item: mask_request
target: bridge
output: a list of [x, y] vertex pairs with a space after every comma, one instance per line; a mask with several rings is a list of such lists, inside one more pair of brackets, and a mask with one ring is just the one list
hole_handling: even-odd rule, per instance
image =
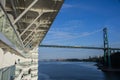
[[109, 43], [107, 33], [107, 28], [104, 28], [103, 31], [103, 39], [104, 47], [100, 47], [86, 46], [74, 46], [60, 45], [46, 45], [42, 44], [38, 46], [43, 47], [56, 48], [68, 48], [81, 49], [88, 49], [99, 50], [103, 50], [104, 52], [104, 63], [108, 65], [109, 68], [111, 68], [111, 63], [110, 54], [115, 52], [116, 50], [119, 51], [120, 51], [120, 48], [111, 48], [109, 47]]
[[56, 48], [68, 48], [81, 49], [91, 49], [96, 50], [94, 49], [99, 50], [104, 50], [109, 49], [111, 51], [115, 51], [115, 50], [119, 51], [120, 49], [120, 48], [110, 48], [109, 45], [107, 35], [107, 28], [104, 28], [103, 31], [104, 37], [103, 35], [104, 39], [103, 38], [104, 42], [104, 47], [100, 47], [86, 46], [75, 46], [61, 45], [52, 45], [42, 44], [38, 46], [43, 47]]
[[[93, 49], [100, 50], [104, 50], [106, 48], [100, 47], [94, 47], [82, 46], [72, 46], [60, 45], [40, 45], [40, 47], [44, 47], [55, 48], [68, 48], [81, 49]], [[108, 48], [111, 50], [120, 50], [120, 48]]]

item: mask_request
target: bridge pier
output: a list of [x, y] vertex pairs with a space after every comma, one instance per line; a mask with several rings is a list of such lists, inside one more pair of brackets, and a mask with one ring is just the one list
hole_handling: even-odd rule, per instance
[[108, 37], [107, 32], [107, 28], [104, 28], [103, 31], [103, 35], [104, 47], [104, 61], [105, 65], [107, 65], [110, 69], [111, 67], [111, 61], [110, 57], [111, 49], [109, 47]]

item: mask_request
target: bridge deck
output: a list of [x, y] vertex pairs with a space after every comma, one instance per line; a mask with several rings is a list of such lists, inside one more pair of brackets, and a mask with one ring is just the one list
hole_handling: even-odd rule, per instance
[[[40, 45], [40, 47], [44, 47], [57, 48], [69, 48], [82, 49], [93, 49], [104, 50], [104, 48], [102, 47], [94, 47], [82, 46], [71, 46], [59, 45]], [[120, 48], [110, 48], [108, 49], [115, 50], [120, 50]]]

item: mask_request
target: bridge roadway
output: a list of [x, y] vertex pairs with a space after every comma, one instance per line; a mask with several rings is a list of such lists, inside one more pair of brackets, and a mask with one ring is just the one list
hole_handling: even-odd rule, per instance
[[[71, 46], [59, 45], [40, 45], [40, 47], [44, 47], [57, 48], [69, 48], [82, 49], [91, 49], [104, 50], [104, 48], [102, 47], [94, 47], [82, 46]], [[120, 48], [108, 48], [111, 50], [120, 50]]]

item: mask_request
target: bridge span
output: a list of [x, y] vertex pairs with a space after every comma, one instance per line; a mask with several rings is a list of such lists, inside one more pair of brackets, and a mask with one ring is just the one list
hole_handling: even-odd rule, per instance
[[107, 32], [107, 28], [104, 28], [103, 31], [103, 42], [104, 46], [102, 47], [96, 47], [90, 46], [92, 47], [88, 46], [72, 46], [58, 45], [44, 45], [42, 44], [38, 46], [43, 47], [57, 48], [69, 48], [82, 49], [88, 49], [99, 50], [103, 50], [104, 52], [104, 64], [108, 65], [108, 66], [110, 69], [112, 65], [111, 64], [111, 56], [110, 58], [111, 53], [115, 53], [116, 51], [119, 52], [120, 52], [120, 48], [113, 48], [109, 47], [109, 44]]
[[[107, 48], [99, 47], [94, 47], [82, 46], [71, 46], [59, 45], [39, 45], [40, 47], [44, 47], [57, 48], [69, 48], [82, 49], [94, 49], [101, 50], [105, 50]], [[111, 50], [120, 50], [120, 48], [108, 48]]]

